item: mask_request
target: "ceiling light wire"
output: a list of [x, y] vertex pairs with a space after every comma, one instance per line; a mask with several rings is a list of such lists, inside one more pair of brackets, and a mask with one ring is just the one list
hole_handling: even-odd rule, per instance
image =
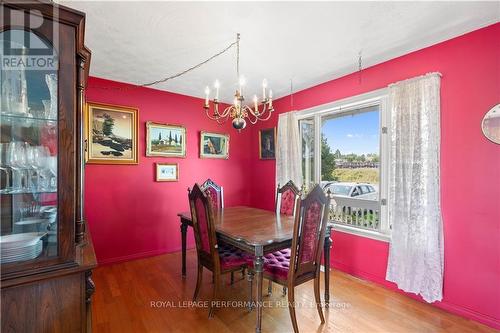
[[186, 74], [204, 65], [212, 60], [217, 57], [225, 53], [230, 50], [233, 46], [237, 45], [237, 72], [239, 78], [239, 45], [240, 35], [238, 32], [236, 41], [230, 44], [225, 48], [207, 59], [182, 71], [178, 73], [161, 79], [146, 83], [140, 84], [132, 84], [131, 83], [132, 87], [120, 87], [98, 86], [89, 86], [88, 88], [102, 89], [107, 90], [116, 90], [127, 91], [132, 90], [143, 87], [148, 87], [171, 80]]

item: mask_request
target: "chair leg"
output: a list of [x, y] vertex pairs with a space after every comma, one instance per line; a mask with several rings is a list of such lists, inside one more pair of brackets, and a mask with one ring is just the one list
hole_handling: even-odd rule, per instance
[[249, 293], [248, 306], [248, 310], [250, 311], [252, 310], [253, 292], [253, 272], [250, 270], [248, 270], [247, 273], [247, 279], [249, 283]]
[[214, 304], [217, 300], [218, 298], [218, 294], [220, 282], [220, 276], [214, 273], [214, 280], [213, 295], [209, 305], [209, 313], [208, 317], [211, 318], [213, 317], [214, 309]]
[[271, 296], [272, 294], [272, 282], [273, 281], [269, 280], [268, 285], [268, 295]]
[[292, 290], [288, 290], [288, 307], [290, 314], [291, 319], [294, 332], [294, 333], [298, 333], [299, 332], [297, 322], [295, 310], [294, 295], [294, 288], [290, 289]]
[[286, 296], [287, 292], [287, 287], [283, 286], [282, 291], [282, 296]]
[[233, 285], [234, 283], [234, 272], [231, 272], [230, 275], [230, 284]]
[[197, 298], [202, 282], [203, 270], [203, 266], [200, 264], [198, 264], [197, 280], [194, 294], [193, 299], [194, 302]]
[[318, 275], [314, 280], [314, 288], [315, 298], [317, 310], [319, 314], [322, 325], [325, 321], [322, 309], [320, 293], [320, 275]]
[[246, 275], [245, 272], [246, 269], [244, 268], [246, 267], [242, 268], [242, 278], [244, 279]]

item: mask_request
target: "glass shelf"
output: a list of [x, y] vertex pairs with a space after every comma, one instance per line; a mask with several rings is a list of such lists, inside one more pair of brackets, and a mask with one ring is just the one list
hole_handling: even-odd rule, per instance
[[28, 190], [16, 191], [12, 191], [0, 192], [0, 195], [8, 195], [27, 194], [44, 194], [57, 193], [57, 190], [55, 189], [51, 189], [53, 190]]
[[0, 112], [0, 117], [2, 120], [2, 124], [4, 120], [5, 121], [38, 121], [57, 122], [57, 119], [44, 118], [31, 116], [21, 115], [23, 114], [18, 114], [6, 113]]

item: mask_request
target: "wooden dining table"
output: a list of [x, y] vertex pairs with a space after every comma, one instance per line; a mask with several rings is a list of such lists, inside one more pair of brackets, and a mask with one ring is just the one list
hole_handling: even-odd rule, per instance
[[[261, 332], [262, 308], [262, 292], [264, 256], [269, 253], [290, 247], [292, 242], [294, 218], [290, 216], [282, 215], [275, 212], [244, 206], [222, 208], [214, 215], [217, 236], [219, 240], [242, 250], [254, 256], [254, 270], [256, 285], [256, 332]], [[332, 225], [328, 223], [324, 245], [325, 285], [325, 306], [329, 305], [329, 277], [331, 240], [330, 236]], [[186, 277], [186, 243], [187, 227], [193, 225], [190, 212], [179, 213], [182, 245], [182, 276]]]

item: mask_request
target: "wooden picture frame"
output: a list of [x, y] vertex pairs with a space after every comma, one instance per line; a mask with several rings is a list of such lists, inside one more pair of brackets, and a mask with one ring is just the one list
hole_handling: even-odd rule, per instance
[[201, 131], [200, 136], [200, 158], [229, 159], [229, 144], [230, 138], [229, 134], [216, 133], [210, 132]]
[[85, 110], [84, 124], [85, 144], [85, 151], [86, 163], [95, 164], [138, 164], [139, 160], [138, 155], [138, 109], [134, 107], [121, 106], [101, 103], [87, 102]]
[[156, 181], [159, 182], [175, 182], [179, 180], [179, 167], [178, 163], [156, 163]]
[[264, 129], [259, 130], [259, 158], [263, 160], [270, 160], [276, 158], [276, 142], [277, 134], [276, 127], [272, 128]]
[[187, 132], [185, 127], [181, 125], [156, 123], [149, 120], [146, 124], [146, 156], [178, 157], [182, 158], [186, 157], [186, 148]]

